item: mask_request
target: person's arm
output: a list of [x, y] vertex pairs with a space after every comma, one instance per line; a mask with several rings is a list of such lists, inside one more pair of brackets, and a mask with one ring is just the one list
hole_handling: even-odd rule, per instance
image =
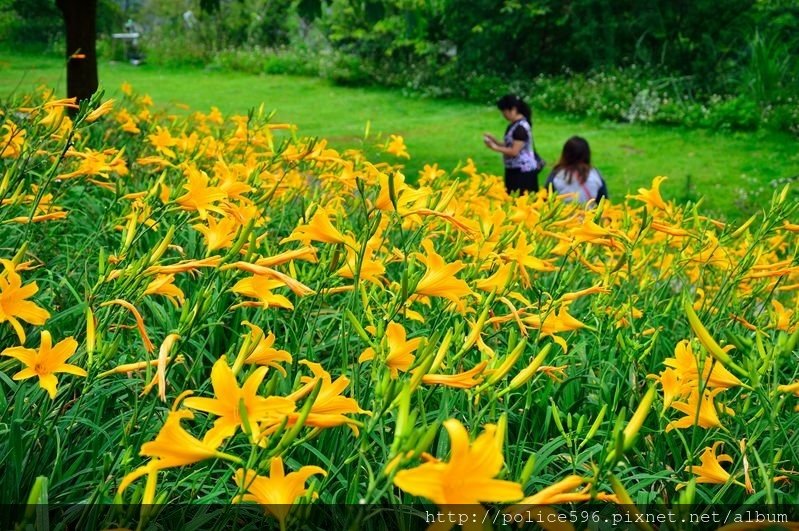
[[500, 144], [499, 140], [497, 140], [494, 136], [489, 133], [484, 133], [484, 138], [485, 138], [497, 144]]
[[487, 146], [491, 149], [500, 153], [507, 156], [514, 157], [520, 153], [524, 146], [525, 142], [520, 140], [514, 140], [512, 145], [510, 147], [502, 146], [495, 142], [487, 142]]

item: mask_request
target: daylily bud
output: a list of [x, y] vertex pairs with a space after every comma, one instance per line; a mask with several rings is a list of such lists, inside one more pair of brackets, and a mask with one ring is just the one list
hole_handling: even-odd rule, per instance
[[692, 478], [687, 484], [685, 488], [680, 492], [679, 498], [678, 507], [684, 507], [689, 508], [693, 505], [695, 496], [696, 488], [696, 478]]
[[532, 361], [529, 366], [517, 374], [510, 382], [509, 389], [512, 390], [524, 385], [536, 372], [540, 368], [549, 352], [551, 350], [552, 344], [551, 343], [546, 345]]
[[91, 366], [96, 344], [96, 324], [94, 315], [91, 307], [87, 307], [86, 312], [86, 326], [87, 330], [86, 341], [86, 348], [88, 356], [88, 362]]
[[7, 190], [9, 186], [11, 173], [11, 168], [10, 168], [8, 169], [7, 169], [4, 175], [3, 179], [0, 183], [0, 195], [4, 195]]
[[645, 531], [652, 531], [652, 527], [650, 526], [644, 521], [639, 522], [640, 518], [636, 518], [641, 514], [638, 510], [629, 494], [617, 477], [611, 474], [610, 479], [611, 487], [619, 502], [618, 508], [619, 507], [630, 515], [632, 521], [637, 522], [636, 525], [641, 529]]
[[585, 414], [581, 414], [578, 420], [577, 424], [576, 433], [580, 433], [584, 427], [586, 418]]
[[174, 224], [168, 229], [166, 234], [162, 240], [159, 244], [154, 250], [149, 257], [148, 264], [151, 265], [155, 264], [162, 256], [167, 249], [173, 238], [175, 231]]
[[683, 302], [683, 309], [688, 318], [689, 324], [701, 343], [710, 354], [720, 362], [736, 372], [740, 375], [748, 376], [748, 373], [742, 368], [733, 362], [725, 350], [723, 350], [713, 338], [701, 322], [698, 317], [687, 298]]
[[624, 425], [626, 414], [626, 408], [623, 407], [616, 419], [611, 435], [614, 446], [607, 456], [605, 463], [609, 464], [617, 460], [623, 455], [624, 435], [622, 426]]
[[784, 347], [781, 352], [785, 355], [789, 355], [793, 352], [796, 347], [799, 340], [799, 326], [791, 335], [786, 342]]
[[122, 249], [119, 254], [122, 255], [128, 250], [133, 241], [136, 232], [137, 220], [138, 222], [136, 214], [131, 212], [125, 234], [125, 239], [123, 244]]
[[235, 258], [239, 253], [243, 247], [248, 241], [255, 224], [255, 219], [251, 218], [241, 230], [236, 240], [228, 252], [221, 261], [225, 262], [229, 258]]
[[649, 413], [656, 394], [656, 388], [650, 385], [648, 390], [632, 417], [630, 421], [624, 430], [624, 451], [632, 447], [636, 436], [642, 426], [644, 421]]
[[609, 405], [604, 404], [597, 417], [583, 440], [579, 446], [580, 448], [589, 442], [595, 435], [599, 429], [603, 421], [607, 411]]
[[313, 389], [303, 405], [296, 423], [285, 434], [281, 439], [278, 447], [281, 451], [289, 446], [296, 438], [304, 426], [310, 412], [322, 386], [322, 379], [317, 379]]
[[522, 471], [518, 482], [522, 485], [526, 484], [526, 483], [532, 475], [536, 461], [536, 454], [532, 453], [528, 459]]
[[516, 362], [526, 346], [526, 340], [522, 340], [506, 358], [500, 366], [496, 369], [494, 371], [488, 379], [488, 384], [491, 385], [503, 378], [512, 368]]
[[743, 234], [746, 229], [753, 223], [757, 216], [756, 214], [749, 218], [746, 222], [733, 232], [730, 236], [732, 239], [736, 239]]
[[238, 412], [241, 419], [241, 426], [243, 431], [248, 437], [252, 438], [252, 432], [251, 425], [249, 419], [247, 407], [244, 397], [239, 397]]
[[367, 344], [372, 345], [372, 340], [364, 329], [358, 321], [354, 314], [350, 310], [346, 310], [345, 315], [353, 328], [359, 337], [364, 340]]
[[483, 309], [477, 321], [469, 334], [466, 338], [463, 345], [455, 357], [457, 359], [461, 357], [464, 353], [476, 343], [481, 333], [490, 312], [495, 293], [492, 292], [485, 301]]
[[550, 398], [550, 409], [553, 421], [554, 421], [556, 426], [561, 434], [568, 440], [569, 439], [568, 435], [565, 430], [561, 419], [559, 410], [554, 402]]
[[450, 203], [458, 189], [458, 188], [454, 183], [441, 198], [437, 203], [432, 209], [437, 211], [441, 211], [445, 209], [448, 204]]
[[438, 370], [446, 354], [449, 350], [453, 335], [452, 329], [450, 329], [445, 336], [438, 350], [431, 367], [430, 368], [429, 373], [435, 372]]
[[28, 247], [28, 241], [25, 241], [20, 247], [18, 251], [12, 259], [11, 261], [14, 266], [19, 265], [24, 257]]
[[435, 422], [430, 425], [425, 433], [419, 439], [414, 449], [414, 455], [419, 455], [428, 449], [439, 432], [440, 426], [440, 422]]
[[[421, 364], [416, 367], [413, 371], [413, 376], [410, 382], [410, 391], [413, 391], [421, 384], [423, 376], [429, 373], [438, 356], [433, 354], [433, 346], [438, 342], [439, 332], [436, 332], [428, 343], [423, 346], [424, 353], [419, 355], [417, 359], [421, 359]], [[445, 341], [448, 349], [449, 340], [451, 340], [452, 330], [450, 329], [447, 334], [449, 339], [445, 337]], [[442, 352], [440, 348], [438, 352]]]
[[396, 188], [394, 182], [394, 173], [388, 175], [388, 179], [389, 197], [392, 205], [395, 211], [398, 211], [397, 205], [397, 201]]
[[790, 184], [786, 184], [783, 188], [780, 194], [779, 199], [779, 204], [782, 204], [787, 198], [788, 193], [790, 189]]
[[410, 406], [410, 398], [411, 394], [409, 385], [405, 384], [400, 392], [398, 397], [399, 401], [396, 423], [395, 424], [395, 433], [391, 451], [396, 452], [402, 439], [406, 438], [406, 434], [409, 430], [408, 425]]
[[47, 476], [38, 476], [35, 481], [33, 486], [30, 491], [27, 502], [27, 506], [25, 512], [25, 516], [26, 520], [33, 519], [39, 506], [48, 504], [48, 485], [49, 481]]
[[98, 273], [101, 278], [106, 274], [108, 264], [105, 250], [102, 246], [98, 253]]

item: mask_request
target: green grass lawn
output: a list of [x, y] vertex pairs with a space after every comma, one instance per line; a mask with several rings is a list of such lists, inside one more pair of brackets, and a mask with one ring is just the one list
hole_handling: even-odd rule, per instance
[[[413, 177], [425, 163], [438, 162], [442, 168], [451, 170], [470, 156], [482, 171], [500, 174], [502, 169], [500, 156], [484, 147], [481, 140], [483, 131], [500, 137], [506, 124], [493, 106], [455, 101], [405, 97], [395, 90], [337, 87], [322, 79], [207, 71], [195, 69], [162, 69], [149, 65], [134, 67], [126, 64], [101, 62], [100, 81], [110, 95], [118, 94], [121, 82], [129, 81], [137, 91], [150, 94], [158, 104], [184, 103], [198, 110], [207, 110], [213, 105], [228, 113], [242, 113], [263, 103], [267, 109], [276, 109], [276, 120], [297, 123], [302, 134], [327, 138], [338, 148], [359, 146], [368, 120], [373, 134], [403, 134], [412, 157], [406, 164], [406, 173]], [[758, 209], [762, 200], [772, 192], [772, 181], [799, 175], [799, 152], [796, 137], [775, 132], [739, 133], [604, 122], [534, 111], [534, 135], [537, 149], [552, 167], [566, 138], [576, 134], [586, 137], [592, 147], [594, 162], [606, 178], [613, 199], [647, 185], [659, 174], [670, 177], [661, 189], [665, 197], [680, 200], [704, 196], [706, 212], [737, 220]], [[64, 70], [57, 59], [0, 52], [0, 99], [29, 90], [42, 83], [64, 92]]]

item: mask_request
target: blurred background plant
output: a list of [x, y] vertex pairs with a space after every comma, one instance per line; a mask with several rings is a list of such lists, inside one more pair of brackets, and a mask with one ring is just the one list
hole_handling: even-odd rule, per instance
[[[188, 65], [256, 73], [321, 76], [343, 85], [374, 85], [399, 87], [412, 94], [490, 102], [511, 89], [529, 97], [537, 108], [615, 120], [740, 130], [763, 128], [799, 132], [799, 5], [789, 0], [666, 1], [554, 0], [262, 0], [182, 0], [168, 3], [151, 0], [100, 0], [98, 16], [99, 50], [106, 59], [123, 60], [120, 44], [109, 37], [132, 19], [142, 28], [144, 49], [149, 63], [173, 67]], [[55, 50], [63, 32], [58, 11], [51, 0], [0, 0], [0, 38], [14, 48]]]

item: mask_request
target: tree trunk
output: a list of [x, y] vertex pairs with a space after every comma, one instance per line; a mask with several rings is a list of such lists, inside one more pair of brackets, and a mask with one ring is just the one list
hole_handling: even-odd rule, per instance
[[79, 101], [90, 98], [98, 88], [98, 79], [96, 49], [96, 22], [97, 0], [56, 0], [56, 4], [62, 12], [66, 30], [67, 84], [67, 97], [76, 97]]

